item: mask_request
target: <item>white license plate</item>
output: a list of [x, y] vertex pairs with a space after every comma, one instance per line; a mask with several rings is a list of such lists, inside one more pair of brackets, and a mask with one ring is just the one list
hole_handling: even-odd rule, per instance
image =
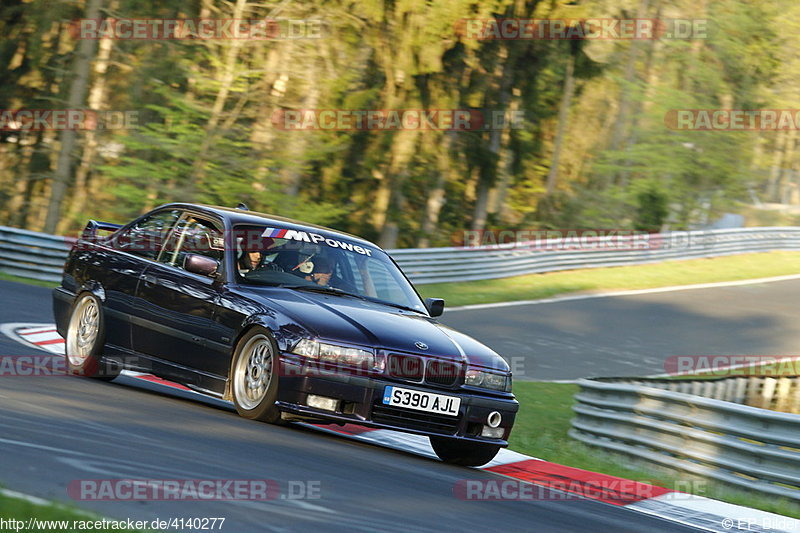
[[453, 396], [445, 395], [391, 386], [387, 386], [384, 391], [382, 404], [400, 407], [416, 410], [441, 414], [452, 416], [458, 416], [461, 398]]

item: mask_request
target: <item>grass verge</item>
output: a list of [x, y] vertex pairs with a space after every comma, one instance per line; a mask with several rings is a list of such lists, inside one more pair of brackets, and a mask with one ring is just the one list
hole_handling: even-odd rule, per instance
[[800, 252], [777, 251], [701, 259], [673, 261], [642, 265], [575, 270], [518, 276], [493, 280], [488, 280], [420, 285], [419, 289], [423, 297], [437, 297], [444, 298], [448, 306], [540, 299], [571, 292], [629, 290], [751, 279], [800, 273]]
[[57, 287], [60, 284], [56, 282], [51, 282], [32, 279], [13, 275], [2, 272], [0, 272], [0, 280], [17, 282], [22, 283], [39, 286], [51, 288]]
[[[52, 502], [34, 502], [0, 493], [0, 521], [0, 531], [34, 531], [40, 533], [48, 533], [83, 532], [91, 530], [108, 531], [114, 530], [135, 533], [140, 533], [144, 531], [140, 529], [122, 529], [127, 525], [124, 520], [113, 520], [107, 519], [103, 524], [103, 517], [75, 508]], [[115, 528], [108, 523], [115, 522], [122, 527]]]
[[629, 457], [586, 445], [567, 436], [573, 414], [571, 409], [578, 386], [571, 384], [535, 382], [515, 382], [514, 392], [521, 405], [510, 440], [510, 449], [548, 461], [686, 492], [689, 487], [694, 487], [694, 494], [800, 519], [800, 505], [785, 499], [779, 499], [677, 471], [672, 471], [640, 461], [634, 461]]

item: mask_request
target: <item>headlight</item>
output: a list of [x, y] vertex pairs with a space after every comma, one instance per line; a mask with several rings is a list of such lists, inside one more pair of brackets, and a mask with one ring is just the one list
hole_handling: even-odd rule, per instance
[[512, 387], [512, 383], [511, 376], [507, 374], [499, 374], [472, 369], [468, 369], [465, 376], [465, 384], [476, 387], [501, 391], [510, 392]]
[[356, 348], [342, 346], [320, 342], [310, 339], [301, 339], [295, 346], [292, 352], [299, 355], [325, 362], [337, 363], [354, 366], [363, 366], [376, 367], [376, 361], [372, 351]]

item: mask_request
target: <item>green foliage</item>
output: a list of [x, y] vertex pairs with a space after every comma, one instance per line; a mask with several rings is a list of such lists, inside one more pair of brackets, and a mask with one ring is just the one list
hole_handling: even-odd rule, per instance
[[666, 221], [668, 213], [668, 197], [665, 191], [661, 188], [657, 182], [651, 181], [644, 185], [636, 194], [636, 199], [638, 203], [636, 217], [634, 223], [634, 229], [650, 232], [658, 232]]
[[[102, 108], [138, 111], [141, 125], [135, 129], [99, 132], [86, 183], [70, 183], [67, 201], [82, 196], [91, 199], [67, 218], [74, 230], [89, 217], [124, 220], [162, 202], [182, 200], [234, 205], [243, 200], [256, 209], [330, 225], [377, 240], [396, 226], [396, 246], [451, 245], [456, 234], [474, 226], [508, 228], [620, 227], [625, 228], [694, 228], [750, 199], [773, 178], [776, 198], [796, 185], [780, 171], [795, 168], [797, 151], [780, 134], [680, 130], [665, 118], [677, 109], [793, 107], [799, 78], [796, 37], [799, 8], [790, 0], [712, 0], [702, 4], [598, 0], [594, 3], [434, 1], [412, 0], [399, 3], [360, 2], [296, 3], [281, 7], [280, 17], [324, 20], [322, 39], [249, 41], [215, 40], [115, 40], [105, 74], [94, 73], [88, 90], [103, 89]], [[59, 106], [68, 91], [77, 42], [70, 33], [68, 21], [82, 17], [88, 0], [50, 4], [42, 0], [11, 0], [0, 7], [0, 73], [0, 108]], [[631, 17], [644, 5], [646, 18], [708, 20], [708, 36], [693, 39], [621, 40], [479, 40], [464, 34], [464, 20], [518, 17], [565, 19]], [[476, 109], [520, 113], [520, 127], [502, 132], [389, 131], [345, 129], [286, 131], [271, 123], [274, 112], [289, 109]], [[0, 222], [36, 228], [49, 200], [52, 171], [60, 149], [57, 133], [32, 131], [18, 136], [0, 131]], [[232, 17], [235, 2], [202, 3], [173, 0], [101, 0], [109, 16], [145, 19], [163, 18]], [[562, 138], [556, 140], [569, 65], [574, 65], [573, 91]], [[269, 16], [271, 6], [247, 0], [243, 16], [252, 20]], [[545, 187], [558, 143], [562, 149], [553, 193]], [[86, 135], [81, 134], [73, 162], [87, 155]]]

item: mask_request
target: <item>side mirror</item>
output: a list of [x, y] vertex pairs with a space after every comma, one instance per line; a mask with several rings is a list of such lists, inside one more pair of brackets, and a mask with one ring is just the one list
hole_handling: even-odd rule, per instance
[[444, 299], [438, 298], [426, 298], [425, 301], [425, 306], [429, 312], [430, 316], [435, 317], [440, 316], [443, 314], [445, 302]]
[[218, 261], [208, 257], [197, 254], [186, 254], [184, 261], [184, 269], [189, 272], [205, 276], [213, 276], [216, 272], [219, 266]]

